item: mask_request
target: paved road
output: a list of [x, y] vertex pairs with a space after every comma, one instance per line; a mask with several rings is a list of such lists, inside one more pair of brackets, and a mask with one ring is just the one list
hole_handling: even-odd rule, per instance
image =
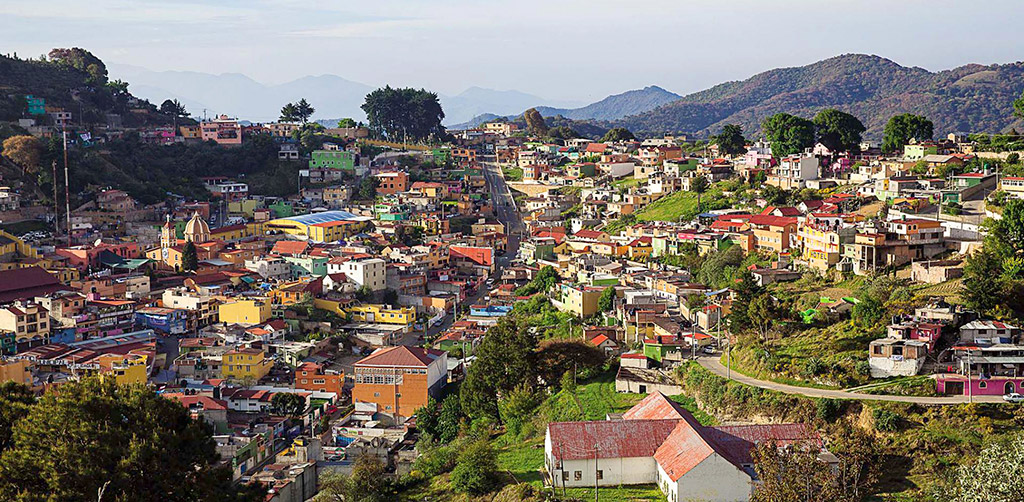
[[[968, 396], [954, 396], [932, 397], [876, 395], [857, 393], [839, 390], [830, 390], [801, 387], [760, 380], [742, 375], [734, 371], [731, 374], [731, 379], [747, 385], [790, 394], [797, 394], [817, 398], [849, 399], [886, 401], [933, 405], [963, 404], [968, 402]], [[711, 356], [707, 357], [699, 357], [698, 362], [702, 367], [722, 377], [728, 377], [729, 373], [718, 357]], [[973, 402], [1003, 402], [1000, 396], [975, 396]]]

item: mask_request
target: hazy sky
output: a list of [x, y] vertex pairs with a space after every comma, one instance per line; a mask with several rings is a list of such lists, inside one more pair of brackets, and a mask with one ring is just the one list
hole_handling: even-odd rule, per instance
[[941, 70], [967, 63], [1004, 63], [1024, 59], [1024, 37], [1019, 28], [1024, 12], [1023, 0], [986, 0], [982, 2], [918, 0], [344, 0], [3, 0], [0, 4], [0, 51], [33, 57], [58, 46], [84, 46], [107, 62], [136, 65], [155, 70], [189, 70], [213, 73], [239, 72], [265, 83], [279, 83], [310, 74], [331, 73], [370, 85], [389, 84], [421, 86], [452, 95], [472, 86], [520, 90], [551, 99], [594, 100], [609, 94], [653, 84], [682, 94], [780, 66], [797, 66], [846, 52], [877, 54], [906, 65]]

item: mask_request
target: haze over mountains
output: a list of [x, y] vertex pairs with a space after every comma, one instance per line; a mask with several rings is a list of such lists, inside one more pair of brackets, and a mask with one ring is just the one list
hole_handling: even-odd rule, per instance
[[[928, 117], [935, 123], [936, 132], [999, 132], [1023, 125], [1012, 117], [1012, 102], [1024, 88], [1024, 63], [985, 65], [972, 64], [935, 73], [919, 67], [907, 67], [875, 55], [845, 54], [804, 66], [770, 70], [741, 81], [727, 82], [683, 97], [656, 86], [624, 92], [585, 106], [572, 103], [560, 103], [514, 90], [501, 91], [472, 87], [455, 96], [440, 96], [446, 115], [445, 124], [451, 128], [471, 127], [498, 117], [516, 116], [534, 106], [546, 117], [557, 115], [603, 127], [623, 126], [638, 134], [655, 135], [667, 132], [684, 132], [704, 136], [717, 133], [724, 124], [739, 123], [750, 138], [758, 136], [761, 120], [775, 113], [785, 112], [810, 118], [821, 109], [835, 107], [858, 116], [867, 128], [866, 138], [880, 138], [885, 123], [895, 114], [910, 112]], [[279, 85], [265, 85], [240, 74], [215, 75], [195, 72], [169, 71], [159, 72], [123, 65], [111, 65], [111, 76], [130, 81], [132, 93], [158, 103], [168, 98], [180, 99], [194, 115], [225, 113], [256, 121], [275, 121], [281, 105], [304, 97], [318, 109], [315, 118], [365, 117], [360, 109], [364, 96], [375, 87], [331, 75], [309, 76]]]
[[[278, 85], [266, 85], [239, 73], [214, 74], [185, 71], [154, 71], [136, 66], [109, 64], [112, 78], [119, 78], [129, 82], [133, 94], [159, 104], [166, 99], [179, 99], [194, 116], [201, 117], [205, 108], [208, 115], [223, 113], [254, 121], [272, 121], [278, 119], [280, 108], [285, 104], [305, 97], [316, 109], [315, 119], [351, 117], [363, 121], [365, 116], [361, 108], [365, 95], [377, 87], [353, 81], [334, 75], [307, 76]], [[466, 91], [453, 96], [439, 95], [446, 114], [445, 124], [463, 123], [482, 113], [516, 114], [532, 106], [545, 105], [567, 107], [580, 106], [580, 102], [552, 100], [513, 90], [500, 91], [470, 86]]]

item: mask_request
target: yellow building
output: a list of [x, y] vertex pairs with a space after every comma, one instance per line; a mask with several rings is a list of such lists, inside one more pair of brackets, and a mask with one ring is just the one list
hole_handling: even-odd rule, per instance
[[393, 307], [377, 304], [366, 304], [347, 308], [347, 312], [353, 321], [360, 322], [403, 325], [408, 327], [414, 324], [416, 317], [416, 312], [414, 307]]
[[562, 284], [560, 288], [560, 310], [571, 312], [580, 317], [587, 317], [599, 312], [598, 305], [603, 288], [598, 287], [578, 286]]
[[258, 380], [266, 376], [270, 371], [273, 366], [273, 360], [265, 358], [264, 352], [260, 350], [248, 348], [249, 349], [241, 349], [224, 353], [221, 364], [222, 375], [224, 378], [240, 380], [242, 379], [251, 378]]
[[271, 306], [269, 302], [258, 300], [240, 300], [235, 302], [224, 303], [218, 306], [218, 316], [219, 322], [230, 324], [259, 324], [265, 322], [271, 318]]
[[331, 242], [342, 239], [360, 232], [366, 228], [371, 218], [358, 216], [344, 211], [326, 211], [270, 220], [263, 225], [264, 230], [270, 232], [274, 231], [316, 242]]
[[0, 383], [11, 381], [23, 384], [28, 386], [32, 386], [32, 376], [30, 368], [30, 362], [26, 360], [0, 359]]
[[118, 385], [147, 384], [149, 369], [146, 356], [141, 354], [130, 354], [102, 354], [92, 361], [100, 366], [101, 372], [101, 378], [113, 378]]

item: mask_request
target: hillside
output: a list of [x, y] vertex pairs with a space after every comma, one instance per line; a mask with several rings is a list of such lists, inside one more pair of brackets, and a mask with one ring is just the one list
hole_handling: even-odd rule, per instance
[[662, 105], [678, 100], [680, 96], [657, 86], [650, 86], [643, 88], [609, 96], [599, 101], [580, 108], [570, 109], [563, 109], [547, 107], [537, 107], [538, 111], [545, 117], [550, 116], [561, 115], [569, 119], [580, 120], [592, 119], [597, 120], [614, 120], [652, 110]]
[[[104, 85], [105, 77], [98, 82], [87, 72], [69, 65], [43, 61], [18, 59], [0, 55], [0, 120], [13, 121], [28, 116], [24, 96], [29, 95], [45, 98], [46, 105], [63, 108], [73, 113], [75, 123], [79, 124], [82, 119], [88, 124], [101, 124], [106, 122], [106, 115], [111, 112], [121, 115], [125, 126], [130, 127], [171, 123], [171, 118], [156, 112], [155, 107], [146, 103], [129, 112], [128, 102], [133, 95], [116, 93]], [[100, 68], [105, 72], [105, 66], [99, 61]]]
[[934, 122], [937, 135], [949, 132], [998, 132], [1021, 124], [1012, 118], [1012, 102], [1024, 88], [1024, 63], [985, 66], [974, 64], [935, 73], [918, 67], [905, 67], [882, 57], [849, 53], [801, 67], [776, 69], [761, 73], [743, 81], [727, 82], [687, 96], [655, 109], [616, 121], [616, 125], [627, 127], [636, 133], [691, 132], [700, 135], [714, 134], [725, 124], [740, 123], [749, 137], [760, 133], [760, 121], [774, 113], [783, 112], [809, 117], [824, 108], [834, 107], [856, 115], [867, 126], [867, 138], [880, 138], [885, 124], [892, 115], [907, 112], [927, 116]]

